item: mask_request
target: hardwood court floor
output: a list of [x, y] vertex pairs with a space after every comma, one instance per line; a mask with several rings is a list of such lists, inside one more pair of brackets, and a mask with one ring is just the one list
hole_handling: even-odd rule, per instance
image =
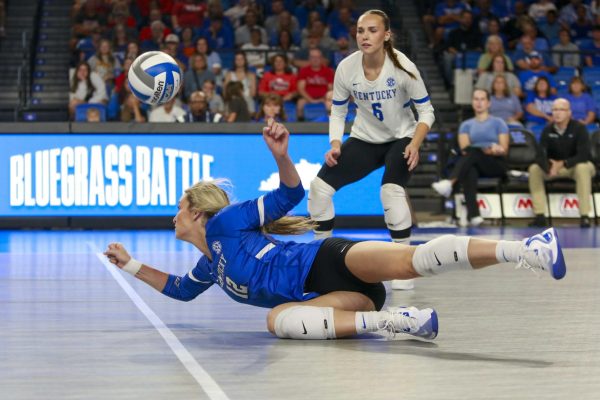
[[[366, 337], [333, 341], [307, 341], [279, 340], [265, 331], [265, 309], [236, 304], [215, 286], [189, 304], [168, 299], [136, 280], [104, 265], [96, 255], [111, 241], [122, 241], [137, 259], [181, 275], [194, 265], [198, 255], [189, 245], [175, 241], [172, 231], [119, 232], [0, 232], [0, 399], [456, 399], [597, 399], [600, 392], [600, 271], [599, 228], [585, 231], [574, 228], [560, 230], [568, 266], [567, 277], [559, 282], [505, 265], [473, 273], [455, 273], [418, 281], [415, 291], [389, 293], [387, 305], [435, 306], [440, 318], [440, 334], [433, 343], [402, 337], [390, 341], [373, 334]], [[490, 237], [518, 238], [530, 231], [490, 228], [469, 232]], [[341, 231], [337, 234], [356, 238], [385, 239], [385, 231]], [[440, 235], [440, 231], [420, 229], [413, 236], [420, 241]]]

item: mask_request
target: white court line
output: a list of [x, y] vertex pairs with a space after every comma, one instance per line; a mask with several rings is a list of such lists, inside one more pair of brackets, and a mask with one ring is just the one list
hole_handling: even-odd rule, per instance
[[118, 268], [109, 262], [107, 258], [97, 248], [94, 244], [88, 242], [87, 244], [96, 255], [101, 262], [137, 307], [154, 326], [177, 357], [188, 371], [198, 383], [211, 400], [230, 400], [227, 396], [214, 380], [198, 363], [173, 333], [145, 302], [124, 278]]

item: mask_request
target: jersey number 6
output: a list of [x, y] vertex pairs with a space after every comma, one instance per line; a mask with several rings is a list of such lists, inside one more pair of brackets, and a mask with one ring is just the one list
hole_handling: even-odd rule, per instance
[[384, 116], [382, 111], [381, 108], [381, 103], [372, 103], [373, 115], [378, 119], [381, 121], [385, 120], [384, 119]]

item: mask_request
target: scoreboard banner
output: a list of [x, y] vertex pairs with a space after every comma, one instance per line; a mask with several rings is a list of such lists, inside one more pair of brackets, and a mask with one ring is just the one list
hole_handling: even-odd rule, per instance
[[[149, 134], [1, 134], [0, 161], [0, 217], [73, 216], [170, 216], [176, 213], [177, 203], [185, 188], [202, 179], [228, 178], [233, 185], [232, 192], [234, 200], [252, 199], [278, 187], [279, 181], [276, 165], [260, 134]], [[334, 196], [336, 215], [382, 215], [379, 194], [382, 172], [381, 168], [357, 184], [347, 186]], [[328, 136], [321, 134], [300, 134], [290, 137], [289, 153], [301, 176], [304, 188], [308, 191], [310, 183], [321, 167], [325, 152], [329, 149]], [[297, 215], [307, 215], [306, 197], [292, 212]]]

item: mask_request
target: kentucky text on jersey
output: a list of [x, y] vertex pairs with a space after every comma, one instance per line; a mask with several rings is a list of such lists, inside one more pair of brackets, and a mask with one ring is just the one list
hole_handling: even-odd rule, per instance
[[371, 100], [369, 101], [378, 100], [376, 101], [383, 100], [392, 99], [396, 97], [396, 93], [397, 89], [390, 89], [388, 90], [377, 91], [365, 92], [360, 92], [353, 89], [353, 95], [355, 99], [362, 100]]

